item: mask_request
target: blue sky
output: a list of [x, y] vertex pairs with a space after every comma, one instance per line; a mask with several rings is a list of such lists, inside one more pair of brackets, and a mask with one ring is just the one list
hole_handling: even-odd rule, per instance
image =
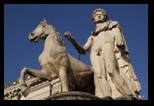
[[[124, 34], [130, 54], [129, 53], [130, 60], [133, 66], [135, 72], [141, 84], [142, 89], [141, 94], [143, 100], [148, 100], [148, 4], [4, 4], [4, 84], [7, 84], [19, 78], [20, 76], [20, 72], [24, 66], [25, 67], [36, 69], [40, 69], [38, 61], [38, 57], [42, 51], [44, 46], [44, 41], [41, 41], [35, 44], [35, 43], [29, 41], [28, 38], [29, 33], [35, 29], [40, 22], [45, 18], [50, 24], [54, 26], [61, 35], [65, 43], [67, 50], [73, 57], [78, 58], [78, 53], [72, 45], [63, 35], [65, 31], [70, 31], [75, 39], [82, 45], [84, 45], [91, 33], [94, 30], [95, 26], [91, 19], [91, 15], [94, 9], [99, 8], [103, 8], [108, 14], [108, 20], [114, 20], [119, 22]], [[90, 52], [85, 55], [81, 55], [81, 61], [87, 64], [87, 65], [91, 65], [89, 56]]]

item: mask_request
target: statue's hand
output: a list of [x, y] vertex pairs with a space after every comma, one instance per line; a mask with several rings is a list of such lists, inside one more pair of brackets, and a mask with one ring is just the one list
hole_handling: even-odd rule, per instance
[[64, 35], [66, 38], [70, 40], [72, 37], [70, 32], [65, 32]]

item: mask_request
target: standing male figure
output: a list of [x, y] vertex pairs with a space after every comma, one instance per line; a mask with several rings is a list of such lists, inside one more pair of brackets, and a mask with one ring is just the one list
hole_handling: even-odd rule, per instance
[[107, 19], [108, 17], [106, 12], [102, 8], [98, 8], [94, 10], [92, 14], [92, 19], [96, 26], [95, 30], [92, 33], [83, 47], [75, 41], [76, 40], [72, 37], [70, 32], [65, 32], [64, 35], [67, 39], [69, 39], [79, 53], [84, 54], [85, 54], [89, 51], [91, 51], [90, 58], [92, 66], [94, 70], [95, 90], [95, 95], [102, 98], [103, 97], [108, 96], [112, 97], [112, 91], [111, 86], [110, 86], [108, 81], [108, 77], [110, 77], [116, 88], [122, 95], [130, 95], [132, 94], [127, 84], [124, 79], [120, 76], [116, 56], [115, 54], [116, 50], [115, 46], [119, 48], [126, 49], [127, 49], [127, 45], [126, 47], [125, 42], [121, 36], [121, 31], [119, 23], [116, 21], [111, 21], [113, 20], [107, 21]]

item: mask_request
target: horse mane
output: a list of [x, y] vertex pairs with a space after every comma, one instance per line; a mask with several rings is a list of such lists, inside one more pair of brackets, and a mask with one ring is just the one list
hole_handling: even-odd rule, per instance
[[61, 44], [61, 46], [65, 46], [65, 44], [60, 34], [56, 29], [56, 28], [52, 26], [52, 25], [48, 23], [46, 19], [45, 19], [40, 23], [44, 26], [49, 25], [55, 32], [55, 33], [57, 36], [58, 40]]
[[61, 46], [65, 46], [64, 40], [62, 38], [60, 34], [57, 30], [57, 29], [47, 22], [46, 21], [46, 25], [48, 25], [53, 28], [58, 39], [58, 40], [61, 44]]
[[55, 29], [57, 37], [58, 37], [59, 42], [61, 42], [61, 46], [65, 46], [64, 40], [62, 38], [59, 32], [57, 30], [56, 32], [56, 28], [53, 29]]

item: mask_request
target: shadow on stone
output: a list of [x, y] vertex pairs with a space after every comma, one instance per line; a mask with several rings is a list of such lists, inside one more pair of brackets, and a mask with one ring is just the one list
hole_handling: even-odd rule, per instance
[[109, 96], [101, 98], [98, 97], [92, 94], [84, 92], [78, 91], [71, 91], [67, 92], [63, 92], [55, 94], [44, 99], [45, 100], [137, 100], [134, 96], [130, 95], [123, 96], [119, 97], [113, 99], [113, 98]]
[[[63, 92], [55, 94], [46, 98], [45, 100], [102, 100], [102, 99], [92, 94], [84, 92], [72, 91], [68, 91], [70, 92]], [[106, 99], [105, 97], [104, 99]]]
[[126, 95], [124, 96], [118, 97], [113, 100], [139, 100], [137, 98], [132, 95]]

